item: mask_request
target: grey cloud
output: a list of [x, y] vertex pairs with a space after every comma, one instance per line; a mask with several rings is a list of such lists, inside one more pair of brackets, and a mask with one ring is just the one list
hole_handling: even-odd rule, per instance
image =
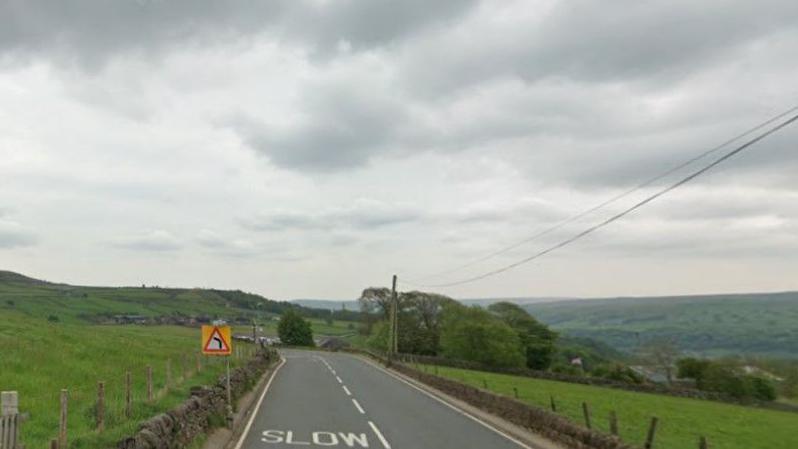
[[[528, 16], [526, 22], [537, 20], [532, 26], [506, 26], [506, 22], [497, 22], [487, 25], [476, 23], [477, 31], [465, 29], [458, 33], [441, 33], [437, 39], [419, 35], [418, 42], [431, 41], [419, 51], [410, 53], [405, 68], [412, 73], [412, 83], [426, 92], [444, 92], [470, 86], [492, 78], [520, 78], [530, 83], [544, 78], [565, 79], [594, 82], [669, 81], [679, 80], [728, 58], [742, 46], [786, 30], [795, 34], [794, 24], [798, 18], [798, 4], [789, 0], [769, 0], [762, 2], [726, 2], [722, 5], [689, 1], [659, 2], [581, 0], [556, 3], [550, 11], [542, 10], [534, 19]], [[456, 44], [467, 49], [461, 52], [449, 51]], [[427, 70], [433, 64], [436, 70]]]
[[218, 39], [255, 32], [278, 16], [287, 1], [231, 2], [207, 0], [172, 0], [168, 1], [148, 0], [113, 2], [98, 0], [77, 0], [58, 2], [39, 0], [13, 0], [1, 4], [0, 49], [9, 55], [22, 57], [37, 56], [97, 66], [110, 56], [133, 52], [156, 55], [163, 48], [194, 43], [212, 42]]
[[0, 211], [0, 249], [9, 249], [33, 246], [37, 243], [37, 239], [34, 233], [33, 233], [18, 223], [13, 221], [3, 219], [3, 211]]
[[365, 165], [373, 155], [385, 149], [397, 134], [397, 130], [408, 117], [404, 107], [394, 99], [360, 89], [350, 84], [336, 83], [330, 85], [318, 86], [307, 89], [303, 96], [303, 116], [298, 123], [286, 129], [257, 122], [252, 119], [239, 117], [231, 122], [232, 127], [248, 146], [265, 155], [276, 165], [295, 169], [311, 171], [335, 171]]
[[392, 205], [376, 201], [360, 199], [354, 202], [351, 206], [311, 212], [286, 211], [260, 214], [254, 217], [242, 220], [241, 224], [246, 228], [257, 231], [314, 230], [343, 230], [352, 229], [361, 230], [374, 229], [416, 221], [421, 219], [421, 215], [416, 211], [405, 207]]
[[535, 198], [527, 198], [510, 205], [482, 204], [477, 204], [457, 212], [445, 218], [461, 224], [470, 224], [521, 223], [545, 224], [563, 220], [569, 216], [567, 211], [557, 205]]
[[355, 49], [368, 48], [389, 43], [421, 28], [459, 16], [474, 4], [474, 0], [449, 0], [431, 3], [417, 0], [403, 2], [346, 0], [341, 2], [315, 2], [311, 0], [272, 0], [255, 2], [240, 0], [146, 0], [115, 2], [96, 0], [77, 0], [58, 2], [39, 0], [13, 0], [0, 4], [0, 51], [13, 57], [41, 56], [66, 62], [75, 61], [81, 64], [96, 67], [110, 57], [132, 53], [159, 55], [163, 50], [251, 38], [265, 31], [270, 31], [274, 40], [285, 39], [308, 44], [317, 51], [330, 51], [340, 41], [349, 42]]
[[180, 239], [168, 231], [162, 230], [156, 230], [147, 233], [123, 237], [112, 242], [113, 246], [120, 248], [139, 251], [152, 252], [171, 252], [180, 250], [184, 246]]
[[196, 237], [196, 240], [199, 245], [217, 254], [234, 257], [249, 257], [257, 255], [262, 251], [258, 247], [248, 240], [240, 239], [231, 239], [226, 237], [211, 230], [204, 229], [200, 231]]
[[798, 248], [798, 220], [783, 220], [775, 217], [761, 216], [752, 218], [722, 219], [698, 221], [694, 220], [660, 222], [644, 221], [630, 222], [616, 228], [609, 228], [598, 237], [587, 240], [582, 244], [586, 250], [606, 255], [614, 254], [623, 256], [644, 257], [681, 257], [694, 258], [707, 257], [712, 258], [739, 257], [743, 260], [753, 258], [771, 258], [794, 257]]

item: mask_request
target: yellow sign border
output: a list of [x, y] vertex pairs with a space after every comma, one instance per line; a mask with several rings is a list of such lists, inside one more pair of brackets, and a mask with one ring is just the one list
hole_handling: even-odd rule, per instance
[[[230, 326], [221, 326], [203, 325], [202, 327], [201, 350], [204, 355], [221, 356], [227, 356], [232, 354], [232, 345], [231, 330]], [[218, 330], [219, 334], [227, 345], [227, 351], [211, 350], [207, 350], [207, 348], [209, 341], [216, 330]]]

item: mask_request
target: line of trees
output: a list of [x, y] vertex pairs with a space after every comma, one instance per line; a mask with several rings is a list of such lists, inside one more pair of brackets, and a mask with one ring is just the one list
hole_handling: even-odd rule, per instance
[[772, 382], [762, 377], [745, 373], [740, 367], [720, 361], [688, 357], [677, 361], [678, 377], [694, 380], [697, 388], [701, 390], [724, 393], [739, 399], [755, 399], [765, 401], [771, 401], [777, 399], [777, 392]]
[[[440, 356], [482, 363], [500, 367], [525, 367], [543, 370], [550, 368], [554, 357], [557, 334], [538, 321], [518, 305], [506, 302], [495, 303], [486, 309], [465, 306], [448, 297], [431, 293], [412, 291], [398, 294], [398, 346], [401, 353]], [[386, 288], [369, 288], [364, 291], [359, 300], [363, 321], [363, 333], [369, 335], [368, 343], [374, 350], [387, 351], [389, 343], [389, 319], [391, 307], [391, 291]]]

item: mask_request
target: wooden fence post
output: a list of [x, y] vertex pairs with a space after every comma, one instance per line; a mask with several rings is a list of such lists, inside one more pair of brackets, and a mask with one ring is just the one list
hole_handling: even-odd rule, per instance
[[50, 449], [58, 449], [58, 441], [55, 439], [51, 439], [50, 444]]
[[98, 385], [97, 395], [96, 410], [96, 430], [100, 432], [104, 431], [105, 419], [105, 382], [99, 380]]
[[146, 368], [147, 388], [147, 402], [153, 402], [153, 375], [152, 366], [148, 365]]
[[646, 449], [652, 449], [653, 447], [656, 430], [658, 421], [658, 417], [652, 417], [646, 440], [644, 447]]
[[550, 396], [550, 405], [552, 412], [555, 412], [555, 414], [557, 410], [555, 400], [553, 396]]
[[132, 414], [132, 397], [131, 372], [127, 370], [125, 378], [125, 416], [130, 418]]
[[583, 413], [586, 427], [589, 429], [592, 429], [591, 420], [591, 418], [589, 406], [587, 402], [583, 402], [582, 405]]
[[15, 415], [19, 413], [18, 406], [18, 393], [15, 391], [3, 391], [0, 395], [0, 416], [4, 416]]
[[617, 415], [615, 410], [611, 410], [609, 415], [610, 427], [610, 431], [612, 435], [617, 436], [619, 436]]
[[67, 432], [68, 404], [68, 389], [62, 389], [60, 395], [60, 409], [58, 443], [58, 449], [67, 449]]
[[16, 449], [19, 447], [19, 431], [20, 420], [18, 406], [18, 393], [15, 391], [3, 391], [0, 395], [0, 444], [3, 448]]
[[702, 436], [699, 439], [699, 449], [708, 449], [708, 443], [706, 437]]

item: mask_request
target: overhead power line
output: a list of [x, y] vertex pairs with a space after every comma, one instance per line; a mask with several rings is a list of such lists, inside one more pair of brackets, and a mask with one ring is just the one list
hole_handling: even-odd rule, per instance
[[492, 270], [482, 274], [453, 282], [436, 284], [417, 284], [404, 281], [406, 283], [422, 287], [447, 287], [465, 284], [486, 278], [509, 270], [539, 258], [568, 245], [612, 223], [664, 195], [688, 183], [767, 137], [793, 123], [798, 121], [798, 115], [794, 115], [787, 120], [773, 127], [751, 139], [707, 165], [685, 177], [673, 184], [651, 195], [628, 208], [597, 224], [588, 228], [577, 234], [533, 255], [497, 269]]
[[666, 171], [647, 180], [625, 191], [579, 213], [563, 220], [528, 237], [478, 258], [450, 269], [438, 272], [419, 278], [419, 281], [443, 276], [457, 272], [511, 251], [523, 245], [530, 243], [602, 209], [667, 177], [715, 153], [737, 141], [781, 119], [798, 110], [798, 106], [795, 106], [723, 142], [718, 145], [674, 166]]

